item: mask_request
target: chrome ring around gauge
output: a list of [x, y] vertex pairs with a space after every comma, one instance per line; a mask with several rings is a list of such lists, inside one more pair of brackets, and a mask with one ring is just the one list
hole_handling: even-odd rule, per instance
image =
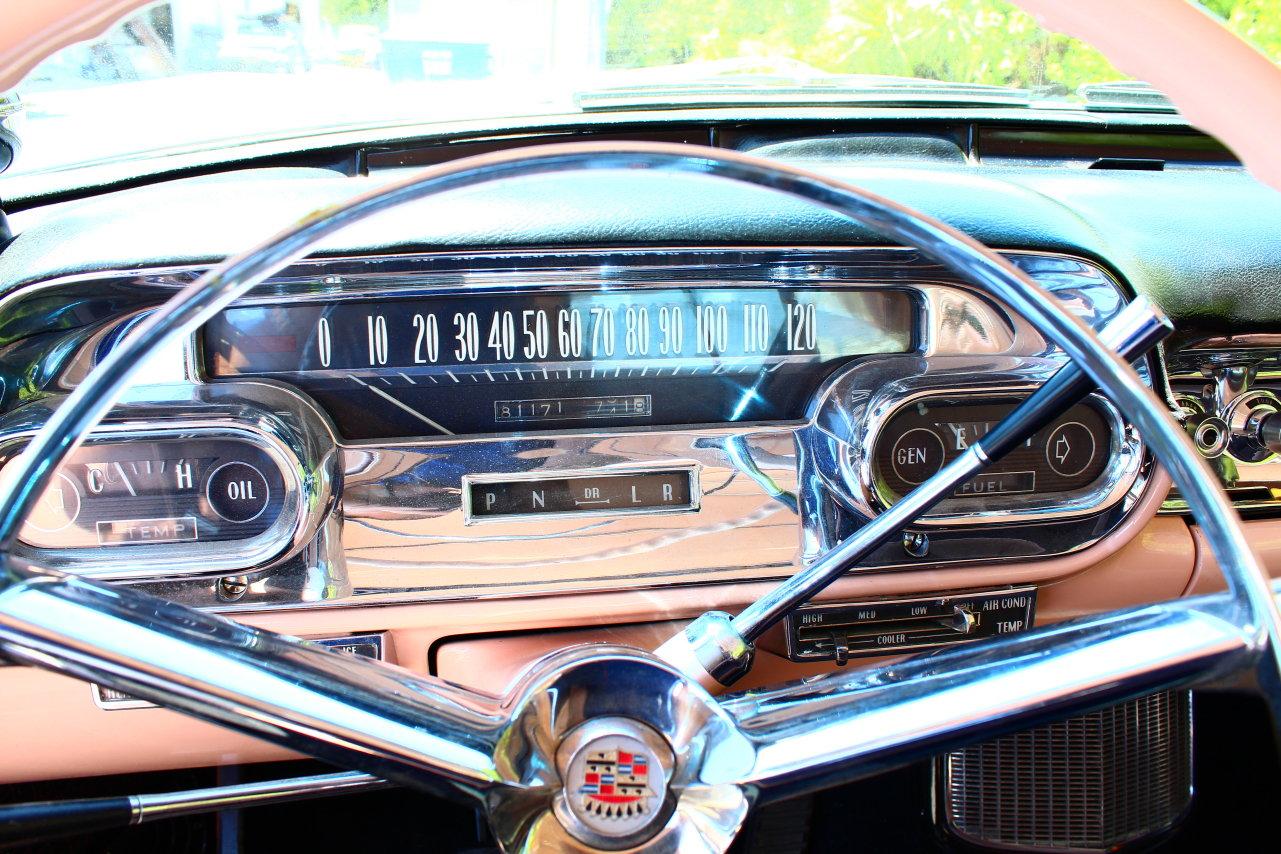
[[[1111, 507], [1130, 491], [1139, 475], [1142, 457], [1141, 444], [1108, 400], [1094, 394], [1030, 438], [1025, 448], [1013, 452], [964, 484], [919, 523], [927, 525], [974, 525], [1067, 518], [1096, 513]], [[1016, 386], [924, 389], [902, 396], [886, 414], [878, 411], [864, 434], [860, 449], [848, 446], [842, 468], [852, 493], [863, 497], [868, 512], [886, 508], [963, 451], [1009, 412], [1031, 388]], [[898, 472], [913, 455], [921, 458], [915, 467], [921, 480], [913, 482]], [[932, 441], [904, 443], [908, 432], [919, 438], [928, 435]], [[928, 457], [927, 448], [937, 448], [936, 459]]]
[[[60, 465], [54, 487], [43, 493], [36, 516], [19, 531], [13, 553], [29, 562], [85, 576], [117, 580], [152, 580], [269, 570], [310, 543], [332, 505], [341, 476], [337, 447], [322, 415], [302, 396], [283, 387], [253, 381], [205, 386], [158, 386], [135, 394]], [[27, 407], [0, 429], [0, 485], [15, 475], [24, 448], [52, 415], [52, 405]]]
[[[148, 352], [195, 327], [258, 282], [311, 249], [324, 235], [406, 201], [507, 178], [581, 170], [643, 170], [717, 176], [803, 198], [919, 249], [1018, 312], [1076, 361], [1142, 434], [1193, 509], [1229, 584], [1228, 594], [1089, 618], [844, 678], [835, 676], [717, 701], [699, 687], [688, 668], [677, 669], [644, 653], [586, 647], [553, 657], [502, 700], [327, 652], [127, 590], [42, 573], [9, 559], [0, 605], [0, 648], [11, 658], [89, 679], [329, 760], [432, 791], [480, 800], [507, 848], [516, 849], [552, 826], [552, 803], [571, 786], [546, 758], [567, 736], [554, 717], [569, 708], [587, 720], [623, 714], [667, 735], [674, 757], [671, 817], [653, 838], [724, 850], [745, 818], [747, 804], [823, 787], [909, 755], [924, 755], [1025, 720], [1074, 710], [1267, 663], [1263, 690], [1276, 691], [1278, 613], [1270, 590], [1215, 479], [1180, 428], [1132, 370], [1033, 281], [982, 245], [929, 218], [830, 178], [728, 151], [672, 145], [582, 143], [499, 153], [449, 163], [320, 213], [224, 264], [182, 291], [143, 323], [84, 380], [33, 439], [12, 488], [0, 495], [0, 542], [8, 556], [19, 528], [63, 461], [111, 408]], [[573, 703], [562, 703], [561, 683], [572, 675], [584, 688]]]

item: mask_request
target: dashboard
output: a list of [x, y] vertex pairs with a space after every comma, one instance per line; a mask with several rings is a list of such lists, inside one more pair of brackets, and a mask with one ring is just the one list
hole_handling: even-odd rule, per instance
[[[791, 203], [677, 176], [659, 190], [634, 176], [599, 175], [535, 187], [511, 186], [359, 230], [277, 273], [160, 358], [62, 470], [19, 536], [19, 558], [144, 590], [258, 625], [363, 650], [404, 667], [496, 691], [529, 659], [575, 638], [652, 646], [707, 607], [734, 611], [840, 542], [962, 453], [1064, 363], [1062, 355], [1013, 312], [922, 257]], [[1199, 563], [1196, 535], [1135, 430], [1106, 399], [1091, 395], [955, 491], [761, 643], [760, 685], [813, 674], [847, 662], [955, 643], [1213, 585], [1213, 571]], [[1006, 160], [996, 167], [831, 162], [821, 168], [948, 220], [992, 245], [1097, 330], [1142, 292], [1174, 314], [1182, 337], [1138, 366], [1142, 379], [1175, 404], [1216, 411], [1202, 353], [1235, 352], [1224, 337], [1251, 315], [1254, 329], [1271, 332], [1265, 286], [1280, 208], [1227, 166], [1128, 175]], [[379, 180], [311, 168], [263, 169], [159, 184], [13, 214], [17, 239], [0, 254], [0, 474], [71, 388], [153, 309], [214, 264], [295, 217]], [[86, 737], [37, 768], [0, 765], [0, 779], [70, 776], [89, 754], [96, 773], [280, 756], [123, 700], [40, 682], [7, 715], [55, 714]], [[1272, 515], [1281, 478], [1272, 455], [1215, 463], [1249, 512]], [[1200, 235], [1229, 209], [1261, 212], [1224, 238], [1259, 257], [1232, 269]], [[138, 744], [136, 720], [165, 725], [154, 748]], [[9, 668], [0, 681], [45, 678]], [[1263, 363], [1257, 380], [1274, 383], [1276, 371]]]
[[[67, 465], [20, 538], [29, 558], [104, 577], [145, 579], [200, 605], [220, 605], [209, 574], [236, 566], [251, 580], [235, 608], [365, 604], [783, 577], [894, 502], [985, 433], [1063, 361], [1024, 321], [908, 250], [720, 250], [415, 255], [300, 262], [209, 322], [166, 361], [175, 382], [141, 387]], [[1070, 410], [992, 468], [963, 485], [927, 518], [930, 564], [1009, 560], [1071, 553], [1101, 539], [1121, 522], [1142, 492], [1149, 466], [1140, 441], [1106, 400], [1092, 398]], [[1110, 274], [1080, 259], [1045, 253], [1012, 253], [1007, 256], [1064, 297], [1083, 320], [1101, 326], [1124, 305], [1125, 296]], [[97, 358], [146, 312], [110, 320], [85, 339], [80, 358]], [[896, 545], [868, 558], [865, 569], [908, 568], [925, 558]], [[147, 289], [176, 286], [196, 271], [178, 270], [149, 275]], [[51, 410], [26, 407], [10, 448]], [[324, 558], [324, 574], [298, 558], [307, 548]]]

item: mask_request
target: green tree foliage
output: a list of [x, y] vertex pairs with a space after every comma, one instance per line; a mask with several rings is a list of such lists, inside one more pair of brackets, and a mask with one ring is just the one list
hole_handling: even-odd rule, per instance
[[328, 23], [332, 25], [357, 24], [378, 24], [386, 21], [388, 0], [321, 0], [321, 17]]
[[[777, 68], [780, 62], [800, 63], [822, 72], [876, 74], [1025, 87], [1048, 87], [1070, 92], [1083, 83], [1121, 79], [1125, 77], [1097, 52], [1077, 40], [1041, 29], [1031, 16], [1002, 0], [673, 0], [614, 0], [610, 8], [607, 38], [607, 64], [616, 67], [638, 67], [734, 59], [753, 60]], [[1281, 0], [1204, 0], [1208, 8], [1275, 59], [1281, 56]]]
[[1276, 0], [1202, 0], [1202, 4], [1211, 12], [1225, 21], [1230, 29], [1254, 45], [1275, 62], [1281, 62], [1281, 3]]
[[784, 0], [776, 3], [753, 0], [616, 0], [610, 11], [607, 58], [612, 65], [633, 67], [738, 57], [796, 61], [824, 72], [877, 74], [1029, 87], [1119, 78], [1120, 74], [1100, 55], [1069, 38], [1040, 30], [1031, 17], [1001, 0]]

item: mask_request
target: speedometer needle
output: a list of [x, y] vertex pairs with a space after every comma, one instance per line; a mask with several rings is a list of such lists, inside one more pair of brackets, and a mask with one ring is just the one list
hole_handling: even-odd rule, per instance
[[448, 435], [454, 435], [454, 433], [429, 417], [399, 400], [383, 390], [361, 380], [352, 374], [348, 377], [371, 392], [383, 398], [394, 405], [417, 418], [442, 433]]

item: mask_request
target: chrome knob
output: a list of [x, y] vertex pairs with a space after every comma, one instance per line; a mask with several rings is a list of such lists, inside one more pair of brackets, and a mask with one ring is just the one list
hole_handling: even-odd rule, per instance
[[954, 607], [952, 616], [949, 624], [952, 629], [961, 634], [968, 634], [977, 626], [979, 618], [972, 610], [960, 605]]
[[1183, 424], [1190, 434], [1199, 453], [1207, 459], [1214, 459], [1223, 455], [1227, 450], [1232, 437], [1231, 431], [1226, 421], [1215, 415], [1200, 413], [1188, 415]]

